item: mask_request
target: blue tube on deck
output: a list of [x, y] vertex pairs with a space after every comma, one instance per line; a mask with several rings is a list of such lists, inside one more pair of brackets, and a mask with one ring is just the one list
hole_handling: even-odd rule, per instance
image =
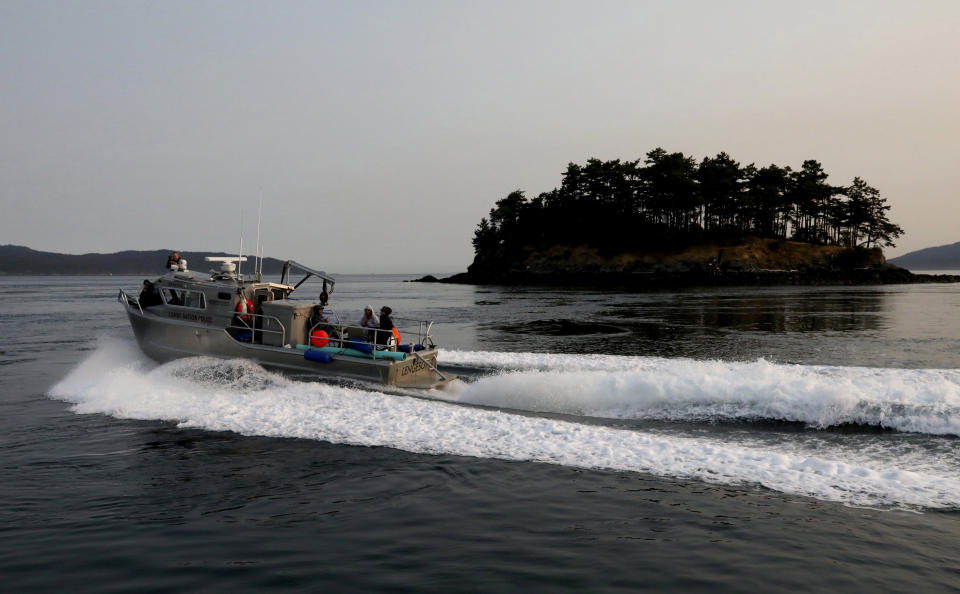
[[374, 346], [368, 342], [360, 339], [351, 339], [345, 342], [345, 348], [356, 350], [367, 354], [371, 354], [374, 350]]
[[332, 358], [331, 354], [317, 350], [309, 349], [304, 351], [304, 358], [307, 360], [323, 363], [328, 363], [332, 362]]

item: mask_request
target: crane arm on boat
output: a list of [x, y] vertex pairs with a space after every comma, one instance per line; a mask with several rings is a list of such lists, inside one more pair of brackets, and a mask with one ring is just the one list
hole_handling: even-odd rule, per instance
[[332, 292], [335, 284], [335, 280], [325, 272], [310, 268], [292, 260], [287, 260], [284, 264], [281, 279], [281, 284], [289, 285], [289, 279], [291, 270], [296, 270], [306, 274], [294, 287], [295, 290], [308, 279], [313, 276], [323, 279], [326, 288], [326, 283], [329, 283], [329, 292]]

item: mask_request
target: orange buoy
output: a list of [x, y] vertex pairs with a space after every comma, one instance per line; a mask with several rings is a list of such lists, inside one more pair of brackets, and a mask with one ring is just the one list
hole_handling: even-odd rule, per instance
[[322, 347], [327, 346], [329, 340], [329, 336], [327, 332], [321, 329], [317, 329], [312, 332], [311, 339], [311, 345], [315, 347]]
[[392, 334], [393, 336], [396, 340], [396, 344], [400, 344], [401, 340], [401, 336], [397, 328], [393, 326], [392, 330]]

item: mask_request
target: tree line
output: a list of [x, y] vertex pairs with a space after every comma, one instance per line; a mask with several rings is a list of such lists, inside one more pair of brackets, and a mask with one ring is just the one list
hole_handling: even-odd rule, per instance
[[645, 159], [632, 161], [589, 159], [585, 165], [569, 163], [559, 187], [530, 199], [519, 189], [498, 201], [474, 231], [473, 246], [478, 257], [510, 254], [525, 246], [586, 244], [613, 251], [692, 243], [696, 241], [752, 236], [855, 247], [891, 246], [904, 231], [886, 217], [890, 208], [879, 192], [857, 176], [848, 187], [827, 184], [828, 175], [817, 160], [805, 160], [799, 170], [772, 165], [760, 168], [753, 164], [742, 166], [724, 152], [701, 160], [657, 148], [647, 153]]

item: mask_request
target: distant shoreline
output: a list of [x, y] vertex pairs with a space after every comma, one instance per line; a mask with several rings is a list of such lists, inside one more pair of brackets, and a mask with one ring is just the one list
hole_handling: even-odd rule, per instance
[[[75, 276], [138, 275], [155, 276], [166, 273], [165, 262], [173, 250], [147, 250], [141, 251], [131, 250], [105, 254], [94, 253], [77, 255], [38, 251], [24, 246], [2, 245], [0, 249], [0, 276], [51, 276], [66, 275]], [[203, 256], [222, 256], [237, 255], [221, 252], [199, 251], [181, 251], [181, 256], [197, 270], [206, 270], [209, 263], [204, 262]], [[284, 262], [273, 258], [263, 258], [263, 274], [275, 275], [280, 273]], [[252, 267], [255, 256], [247, 254], [248, 265]]]

